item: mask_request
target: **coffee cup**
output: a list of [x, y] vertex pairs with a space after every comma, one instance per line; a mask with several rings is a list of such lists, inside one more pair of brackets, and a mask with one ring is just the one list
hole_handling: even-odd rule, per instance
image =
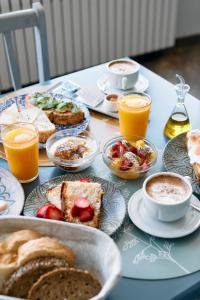
[[136, 62], [132, 60], [128, 59], [120, 59], [118, 60], [114, 60], [108, 63], [107, 65], [107, 69], [109, 76], [109, 80], [113, 87], [119, 89], [125, 90], [133, 88], [138, 80], [139, 74], [140, 65]]
[[184, 177], [178, 174], [170, 172], [160, 172], [150, 176], [144, 181], [143, 186], [143, 199], [145, 208], [148, 214], [152, 217], [160, 221], [169, 222], [175, 221], [185, 216], [189, 208], [192, 194], [192, 187], [189, 181]]

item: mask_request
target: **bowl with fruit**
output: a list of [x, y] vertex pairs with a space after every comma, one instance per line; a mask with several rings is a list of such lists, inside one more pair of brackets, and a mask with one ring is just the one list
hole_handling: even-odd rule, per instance
[[133, 136], [129, 137], [118, 136], [108, 141], [104, 146], [102, 155], [104, 162], [113, 173], [117, 176], [124, 179], [136, 179], [141, 177], [145, 175], [152, 167], [155, 163], [157, 159], [157, 151], [155, 146], [149, 141], [140, 137]]

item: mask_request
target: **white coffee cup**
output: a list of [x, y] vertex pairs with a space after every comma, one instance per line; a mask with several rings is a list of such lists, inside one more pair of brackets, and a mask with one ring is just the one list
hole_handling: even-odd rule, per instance
[[109, 75], [109, 80], [112, 86], [119, 89], [125, 90], [133, 88], [138, 80], [139, 76], [139, 73], [140, 65], [136, 62], [132, 60], [128, 59], [121, 59], [117, 60], [114, 60], [108, 63], [107, 66], [107, 71]]
[[[160, 221], [168, 222], [175, 221], [185, 216], [189, 208], [192, 194], [192, 187], [189, 181], [184, 177], [178, 174], [170, 172], [159, 172], [161, 173], [157, 173], [150, 176], [144, 181], [143, 186], [143, 199], [146, 211], [152, 217]], [[161, 199], [156, 199], [150, 196], [147, 192], [147, 184], [153, 179], [160, 176], [169, 176], [173, 178], [179, 178], [187, 187], [187, 192], [180, 201], [173, 201], [169, 203], [163, 203], [162, 197]]]

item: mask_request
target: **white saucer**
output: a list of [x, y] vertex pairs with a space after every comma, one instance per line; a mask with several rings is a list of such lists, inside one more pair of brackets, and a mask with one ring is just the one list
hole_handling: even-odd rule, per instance
[[[162, 222], [152, 218], [148, 214], [145, 208], [144, 203], [142, 197], [142, 189], [133, 194], [128, 203], [128, 212], [129, 216], [132, 221], [138, 228], [147, 233], [154, 236], [164, 238], [178, 238], [186, 236], [190, 234], [200, 227], [200, 213], [193, 208], [191, 206], [186, 216], [177, 221], [171, 222]], [[198, 199], [193, 195], [192, 202], [200, 207], [200, 203]]]
[[149, 85], [149, 82], [147, 78], [141, 74], [140, 73], [139, 78], [137, 82], [133, 88], [126, 90], [124, 90], [118, 89], [112, 86], [110, 81], [109, 80], [109, 75], [107, 74], [105, 74], [99, 78], [97, 82], [97, 84], [98, 88], [106, 94], [124, 94], [134, 92], [142, 92], [146, 91]]

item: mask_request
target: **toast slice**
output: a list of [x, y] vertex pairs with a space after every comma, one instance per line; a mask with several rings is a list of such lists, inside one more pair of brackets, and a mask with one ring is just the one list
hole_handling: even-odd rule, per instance
[[40, 113], [36, 119], [33, 124], [34, 124], [37, 129], [39, 133], [39, 142], [41, 143], [45, 143], [50, 136], [54, 133], [55, 133], [56, 129], [54, 124], [52, 124], [46, 114], [42, 111], [40, 111]]
[[198, 129], [197, 129], [189, 131], [186, 135], [186, 142], [187, 146], [188, 154], [190, 160], [190, 164], [191, 164], [194, 170], [197, 182], [200, 184], [200, 130]]
[[[66, 221], [71, 223], [82, 224], [97, 228], [99, 228], [100, 215], [102, 198], [103, 194], [103, 191], [100, 184], [98, 183], [91, 182], [69, 181], [64, 181], [61, 188], [61, 198], [62, 206], [64, 214], [64, 217]], [[81, 222], [78, 217], [73, 217], [71, 213], [71, 210], [74, 204], [74, 197], [76, 197], [77, 196], [85, 197], [89, 200], [90, 204], [94, 210], [94, 215], [92, 220], [91, 221]]]
[[40, 277], [46, 273], [51, 271], [57, 268], [64, 267], [68, 267], [69, 265], [67, 261], [65, 259], [51, 256], [53, 257], [40, 257], [33, 260], [29, 261], [21, 267], [19, 267], [16, 271], [11, 274], [9, 278], [5, 281], [2, 288], [1, 293], [5, 295], [12, 296], [20, 298], [27, 299], [28, 293], [32, 286]]
[[46, 300], [44, 299], [53, 300], [58, 299], [62, 300], [66, 299], [71, 300], [87, 300], [92, 298], [99, 293], [101, 289], [101, 285], [98, 279], [94, 277], [87, 271], [79, 269], [71, 268], [59, 268], [41, 276], [39, 280], [33, 285], [28, 294], [28, 300]]

